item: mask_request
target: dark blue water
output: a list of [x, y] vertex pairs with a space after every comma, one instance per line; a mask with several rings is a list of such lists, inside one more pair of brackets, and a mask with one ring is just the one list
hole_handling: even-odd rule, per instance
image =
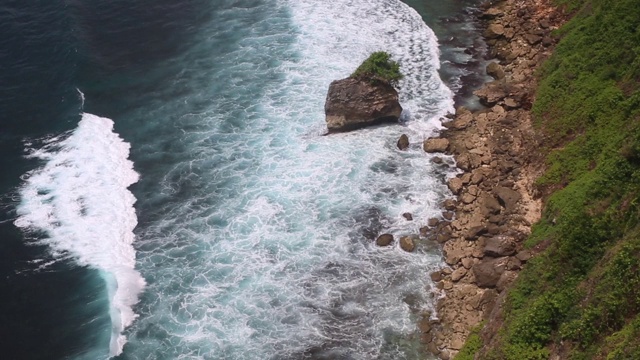
[[[424, 245], [414, 254], [372, 247], [368, 235], [384, 230], [400, 235], [416, 232], [426, 219], [438, 213], [437, 204], [448, 194], [439, 179], [444, 176], [417, 147], [406, 153], [394, 151], [394, 141], [403, 131], [417, 140], [436, 132], [442, 115], [451, 110], [453, 93], [440, 81], [440, 75], [454, 91], [461, 87], [460, 79], [475, 68], [462, 51], [476, 41], [469, 17], [460, 15], [471, 2], [409, 3], [421, 12], [422, 17], [398, 1], [322, 2], [318, 1], [184, 1], [126, 1], [6, 2], [0, 7], [0, 64], [2, 177], [1, 272], [4, 298], [0, 321], [3, 355], [10, 359], [102, 359], [122, 351], [121, 359], [416, 358], [420, 345], [409, 340], [419, 313], [432, 307], [427, 271], [440, 265], [438, 249]], [[401, 84], [401, 96], [410, 120], [407, 127], [384, 127], [341, 136], [322, 137], [324, 95], [329, 81], [348, 75], [368, 53], [381, 49], [389, 51], [407, 68], [407, 80]], [[436, 40], [425, 21], [452, 45], [442, 48], [445, 65], [440, 69]], [[418, 221], [409, 224], [399, 215], [411, 210]]]

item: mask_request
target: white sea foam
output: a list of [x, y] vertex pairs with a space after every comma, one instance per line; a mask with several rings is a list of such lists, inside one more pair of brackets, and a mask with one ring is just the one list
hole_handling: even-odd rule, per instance
[[[428, 273], [442, 264], [437, 248], [422, 243], [412, 255], [401, 250], [397, 243], [387, 248], [376, 247], [368, 236], [383, 231], [399, 235], [416, 234], [429, 217], [440, 216], [439, 202], [449, 194], [441, 179], [449, 171], [433, 164], [421, 148], [421, 140], [439, 130], [441, 116], [452, 109], [452, 94], [439, 79], [437, 39], [416, 12], [398, 0], [273, 0], [219, 11], [181, 58], [174, 61], [181, 75], [171, 79], [173, 86], [161, 89], [155, 104], [140, 110], [132, 119], [145, 127], [138, 136], [145, 139], [141, 162], [152, 163], [160, 177], [143, 179], [140, 208], [155, 213], [138, 235], [139, 267], [149, 282], [144, 315], [130, 328], [133, 335], [124, 352], [131, 358], [214, 359], [301, 359], [316, 351], [328, 358], [371, 359], [405, 359], [412, 357], [392, 339], [416, 331], [415, 314], [433, 307]], [[319, 136], [325, 129], [323, 106], [329, 82], [347, 76], [371, 51], [387, 50], [400, 62], [407, 78], [401, 83], [400, 99], [410, 118], [406, 126], [385, 126], [329, 136]], [[399, 151], [394, 144], [401, 133], [407, 133], [413, 143], [408, 151]], [[410, 211], [416, 220], [411, 222], [401, 216]]]
[[23, 185], [20, 190], [21, 202], [17, 210], [18, 216], [15, 225], [28, 231], [38, 231], [37, 242], [48, 245], [54, 257], [70, 257], [82, 266], [87, 266], [100, 270], [107, 284], [111, 308], [112, 333], [110, 347], [111, 355], [119, 354], [126, 340], [121, 333], [137, 317], [132, 308], [145, 284], [144, 280], [135, 269], [136, 254], [132, 245], [134, 238], [133, 230], [138, 222], [133, 205], [136, 199], [127, 188], [138, 180], [138, 175], [133, 169], [133, 163], [128, 160], [130, 145], [113, 132], [113, 120], [85, 113], [75, 130], [69, 133], [46, 140], [42, 148], [30, 150], [29, 156], [46, 161], [43, 166], [25, 175]]

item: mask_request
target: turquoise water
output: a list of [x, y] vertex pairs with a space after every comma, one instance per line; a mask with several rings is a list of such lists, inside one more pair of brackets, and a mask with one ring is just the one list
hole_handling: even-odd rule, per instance
[[[441, 266], [440, 253], [435, 244], [423, 244], [412, 254], [397, 247], [377, 248], [372, 241], [379, 232], [390, 232], [397, 236], [415, 234], [428, 218], [440, 215], [438, 204], [449, 195], [443, 181], [453, 170], [434, 166], [419, 145], [441, 128], [440, 119], [454, 108], [453, 96], [461, 76], [450, 69], [442, 69], [437, 37], [425, 23], [459, 10], [464, 4], [438, 7], [438, 16], [422, 14], [398, 0], [279, 1], [191, 1], [178, 4], [158, 2], [132, 5], [72, 3], [70, 13], [78, 44], [77, 70], [70, 83], [79, 115], [70, 132], [28, 137], [23, 142], [27, 157], [41, 163], [23, 177], [14, 224], [25, 231], [32, 243], [47, 246], [49, 253], [35, 272], [70, 261], [90, 272], [93, 284], [106, 284], [106, 290], [91, 301], [108, 302], [109, 327], [94, 314], [99, 342], [73, 352], [74, 358], [172, 359], [414, 359], [419, 345], [410, 339], [420, 313], [432, 309], [436, 293], [427, 273]], [[406, 78], [398, 85], [406, 123], [325, 137], [323, 103], [330, 81], [348, 76], [370, 52], [385, 50], [400, 62]], [[413, 143], [407, 152], [396, 150], [395, 141], [405, 132]], [[462, 53], [453, 46], [447, 49], [452, 58]], [[416, 220], [407, 222], [401, 214], [411, 212]], [[78, 312], [88, 304], [78, 302]]]

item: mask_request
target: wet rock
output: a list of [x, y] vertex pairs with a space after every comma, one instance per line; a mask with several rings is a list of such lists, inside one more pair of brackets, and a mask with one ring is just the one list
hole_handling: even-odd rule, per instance
[[445, 152], [448, 148], [450, 144], [448, 139], [444, 138], [431, 138], [424, 141], [423, 146], [424, 151], [428, 153], [441, 152]]
[[409, 252], [413, 252], [415, 249], [415, 244], [414, 239], [410, 236], [404, 236], [400, 238], [400, 246], [404, 251]]
[[440, 220], [437, 218], [430, 218], [427, 223], [429, 227], [435, 227], [439, 224]]
[[496, 81], [490, 83], [478, 90], [474, 91], [474, 95], [478, 96], [479, 99], [482, 104], [488, 107], [491, 107], [495, 105], [509, 94], [509, 92], [504, 83], [501, 81], [496, 80]]
[[443, 218], [448, 221], [450, 221], [452, 220], [454, 216], [454, 212], [451, 211], [447, 211], [443, 213]]
[[383, 246], [389, 246], [394, 240], [394, 239], [393, 235], [389, 234], [382, 234], [377, 238], [376, 243], [379, 246], [385, 247]]
[[397, 142], [397, 145], [398, 149], [402, 150], [406, 150], [409, 146], [410, 145], [408, 137], [406, 134], [402, 134]]
[[503, 79], [505, 77], [505, 73], [501, 66], [497, 63], [496, 62], [492, 62], [487, 65], [486, 70], [487, 74], [497, 80]]
[[432, 163], [437, 164], [441, 164], [443, 163], [443, 159], [440, 157], [436, 156], [431, 159], [431, 161]]
[[411, 221], [413, 220], [413, 217], [411, 213], [405, 212], [407, 213], [403, 213], [402, 215], [406, 220]]
[[500, 24], [495, 24], [495, 23], [488, 26], [484, 33], [484, 36], [488, 39], [494, 39], [498, 38], [504, 34], [504, 27]]
[[449, 211], [453, 211], [457, 208], [456, 207], [457, 202], [453, 199], [447, 199], [443, 201], [442, 206], [445, 210]]

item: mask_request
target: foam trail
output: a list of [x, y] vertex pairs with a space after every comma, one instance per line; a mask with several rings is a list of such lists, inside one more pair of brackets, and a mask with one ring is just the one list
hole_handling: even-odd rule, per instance
[[15, 225], [28, 231], [43, 232], [47, 235], [37, 241], [49, 246], [54, 257], [71, 257], [80, 265], [99, 269], [107, 284], [111, 309], [112, 334], [110, 344], [110, 354], [114, 356], [120, 353], [127, 339], [121, 333], [137, 317], [131, 308], [138, 300], [138, 295], [146, 284], [135, 268], [135, 251], [132, 245], [135, 238], [133, 230], [138, 223], [133, 205], [136, 199], [127, 188], [138, 180], [139, 176], [133, 169], [133, 163], [128, 160], [130, 145], [113, 132], [113, 120], [84, 113], [78, 127], [70, 133], [47, 141], [43, 148], [32, 151], [29, 156], [45, 160], [45, 165], [25, 175], [25, 182], [20, 190], [21, 202], [17, 209], [18, 215]]

